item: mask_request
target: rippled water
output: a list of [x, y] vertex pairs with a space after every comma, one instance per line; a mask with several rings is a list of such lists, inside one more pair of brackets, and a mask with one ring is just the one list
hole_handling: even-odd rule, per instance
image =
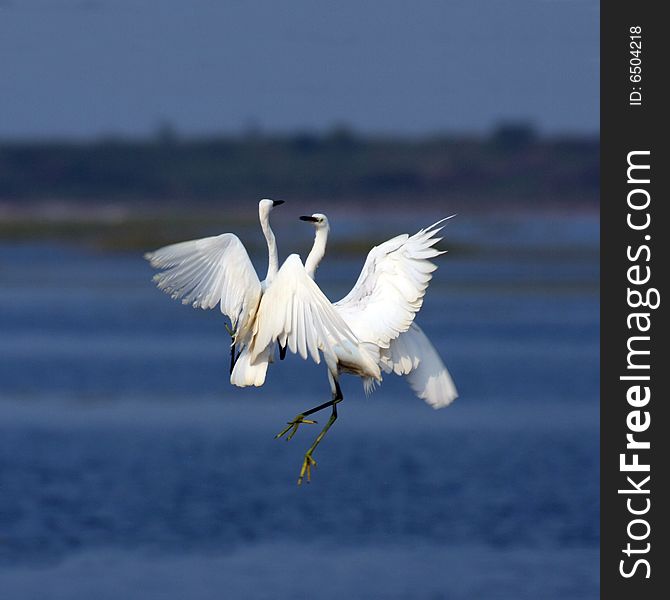
[[[227, 384], [227, 340], [220, 315], [182, 307], [151, 287], [150, 270], [136, 254], [106, 254], [55, 244], [0, 245], [0, 586], [13, 598], [273, 598], [291, 596], [295, 598], [596, 598], [598, 594], [598, 223], [594, 217], [516, 217], [500, 220], [457, 220], [449, 224], [446, 246], [455, 250], [442, 258], [419, 319], [450, 368], [462, 395], [451, 408], [435, 412], [413, 397], [403, 381], [390, 378], [367, 400], [357, 379], [344, 378], [340, 418], [316, 453], [318, 464], [312, 485], [294, 485], [302, 455], [315, 432], [304, 427], [290, 443], [272, 439], [287, 418], [329, 397], [324, 368], [293, 358], [271, 367], [268, 383], [261, 389], [236, 389]], [[320, 283], [333, 299], [342, 296], [356, 279], [363, 257], [330, 257], [318, 272]]]

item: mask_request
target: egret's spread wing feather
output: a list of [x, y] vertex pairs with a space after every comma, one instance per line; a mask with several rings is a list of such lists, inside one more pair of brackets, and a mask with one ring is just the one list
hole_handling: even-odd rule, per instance
[[304, 359], [309, 355], [316, 363], [320, 362], [319, 350], [323, 353], [327, 361], [334, 364], [337, 358], [333, 347], [337, 345], [358, 344], [357, 340], [353, 333], [317, 285], [307, 274], [299, 256], [294, 254], [288, 257], [263, 295], [258, 311], [251, 346], [252, 360], [271, 344], [277, 341], [292, 352], [297, 353]]
[[429, 260], [443, 253], [433, 247], [442, 239], [435, 235], [441, 230], [446, 218], [410, 236], [406, 234], [395, 237], [372, 249], [369, 253], [358, 280], [348, 295], [334, 305], [361, 341], [374, 341], [381, 347], [388, 347], [391, 341], [408, 329], [416, 313], [421, 307], [426, 289], [436, 266]]
[[230, 233], [173, 244], [144, 255], [150, 264], [161, 271], [153, 277], [159, 288], [185, 304], [206, 309], [214, 308], [218, 303], [222, 312], [230, 318], [234, 328], [239, 322], [242, 327], [248, 324], [255, 314], [261, 295], [261, 284], [245, 249], [238, 237]]
[[393, 372], [398, 375], [405, 376], [410, 386], [417, 396], [435, 408], [439, 408], [449, 405], [458, 395], [455, 385], [445, 365], [433, 345], [418, 325], [413, 322], [408, 330], [392, 341], [389, 347], [383, 350], [381, 356], [381, 365], [385, 372]]

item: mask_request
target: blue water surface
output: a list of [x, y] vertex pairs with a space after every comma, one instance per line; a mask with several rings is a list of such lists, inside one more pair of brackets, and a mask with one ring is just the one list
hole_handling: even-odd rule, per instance
[[[318, 464], [311, 485], [295, 486], [301, 458], [317, 430], [304, 426], [290, 443], [272, 439], [288, 418], [329, 398], [325, 368], [292, 357], [271, 367], [266, 385], [259, 389], [237, 389], [228, 384], [228, 339], [220, 313], [183, 307], [152, 287], [151, 270], [137, 252], [107, 253], [57, 242], [0, 244], [0, 588], [3, 598], [422, 598], [589, 599], [598, 597], [599, 492], [598, 449], [598, 221], [592, 216], [514, 215], [504, 218], [456, 219], [447, 225], [444, 247], [454, 251], [442, 256], [418, 320], [449, 366], [461, 396], [452, 406], [436, 412], [417, 399], [403, 381], [390, 375], [369, 399], [356, 378], [344, 377], [340, 417], [316, 453]], [[319, 283], [333, 301], [344, 295], [354, 282], [365, 256], [361, 253], [332, 253], [318, 271]], [[384, 223], [390, 236], [428, 223], [407, 219]], [[308, 232], [283, 237], [279, 228], [280, 251], [291, 239], [303, 253], [310, 243]], [[343, 219], [334, 241], [371, 233], [357, 230]], [[259, 271], [264, 272], [264, 258], [253, 256]]]

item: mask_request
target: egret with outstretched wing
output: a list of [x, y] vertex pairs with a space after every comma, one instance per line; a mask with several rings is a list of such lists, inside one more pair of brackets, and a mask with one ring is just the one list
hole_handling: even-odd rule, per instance
[[229, 233], [173, 244], [144, 255], [151, 265], [161, 271], [154, 276], [154, 280], [159, 288], [177, 299], [196, 308], [211, 309], [217, 306], [231, 320], [231, 382], [239, 384], [240, 379], [248, 385], [265, 378], [268, 363], [259, 359], [252, 369], [242, 364], [238, 370], [239, 355], [234, 354], [237, 346], [243, 354], [252, 335], [261, 299], [278, 272], [278, 255], [275, 237], [269, 223], [269, 216], [274, 207], [284, 203], [280, 200], [263, 199], [259, 203], [259, 219], [268, 247], [268, 266], [266, 278], [261, 282], [241, 241], [235, 234]]
[[337, 340], [331, 335], [325, 337], [331, 345], [331, 352], [324, 352], [332, 394], [331, 400], [297, 415], [276, 437], [286, 436], [289, 441], [295, 434], [300, 424], [314, 422], [305, 418], [331, 406], [331, 415], [325, 426], [305, 455], [298, 482], [311, 477], [311, 467], [317, 465], [312, 454], [337, 418], [337, 406], [343, 399], [338, 377], [342, 372], [361, 376], [367, 394], [381, 381], [381, 371], [403, 375], [417, 395], [435, 408], [447, 406], [458, 396], [455, 385], [440, 356], [413, 318], [422, 306], [424, 295], [436, 266], [429, 260], [443, 253], [434, 248], [441, 238], [435, 237], [443, 227], [444, 219], [412, 236], [403, 234], [384, 242], [370, 251], [357, 282], [347, 296], [331, 305], [313, 281], [316, 270], [324, 256], [329, 232], [329, 222], [324, 214], [299, 217], [314, 224], [316, 231], [314, 243], [303, 268], [296, 255], [291, 263], [290, 272], [282, 273], [289, 262], [282, 266], [277, 278], [278, 285], [261, 302], [272, 301], [286, 307], [284, 312], [278, 310], [278, 323], [259, 319], [250, 347], [258, 344], [261, 349], [275, 338], [306, 359], [309, 336], [323, 327], [314, 320], [315, 315], [287, 304], [301, 290], [310, 289], [313, 294], [321, 296], [318, 310], [341, 330], [350, 333], [345, 340]]
[[[411, 236], [404, 234], [391, 239], [371, 249], [357, 281], [350, 293], [333, 305], [361, 343], [371, 344], [379, 349], [378, 362], [383, 371], [405, 376], [416, 395], [435, 408], [447, 407], [458, 395], [450, 375], [435, 349], [414, 319], [422, 304], [425, 293], [436, 266], [429, 260], [444, 253], [433, 248], [442, 238], [435, 237], [444, 226], [444, 222], [453, 217], [447, 217]], [[314, 244], [306, 262], [306, 269], [312, 278], [324, 255], [330, 227], [326, 215], [320, 213], [300, 218], [314, 224], [316, 231]], [[371, 380], [363, 380], [366, 391], [370, 391], [375, 382]]]

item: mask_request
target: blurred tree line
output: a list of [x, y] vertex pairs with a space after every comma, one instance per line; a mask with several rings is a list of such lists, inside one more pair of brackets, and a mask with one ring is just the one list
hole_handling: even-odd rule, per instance
[[364, 137], [343, 126], [321, 134], [305, 132], [288, 135], [267, 135], [255, 130], [236, 137], [181, 138], [169, 125], [162, 126], [150, 140], [110, 138], [87, 142], [65, 141], [17, 141], [0, 143], [0, 201], [9, 203], [30, 200], [73, 200], [94, 204], [100, 201], [163, 203], [195, 202], [208, 203], [260, 197], [380, 201], [411, 198], [424, 203], [452, 197], [480, 203], [509, 202], [536, 204], [551, 202], [590, 204], [598, 203], [599, 175], [599, 140], [595, 137], [541, 137], [526, 123], [501, 124], [488, 136], [438, 136], [420, 138]]

